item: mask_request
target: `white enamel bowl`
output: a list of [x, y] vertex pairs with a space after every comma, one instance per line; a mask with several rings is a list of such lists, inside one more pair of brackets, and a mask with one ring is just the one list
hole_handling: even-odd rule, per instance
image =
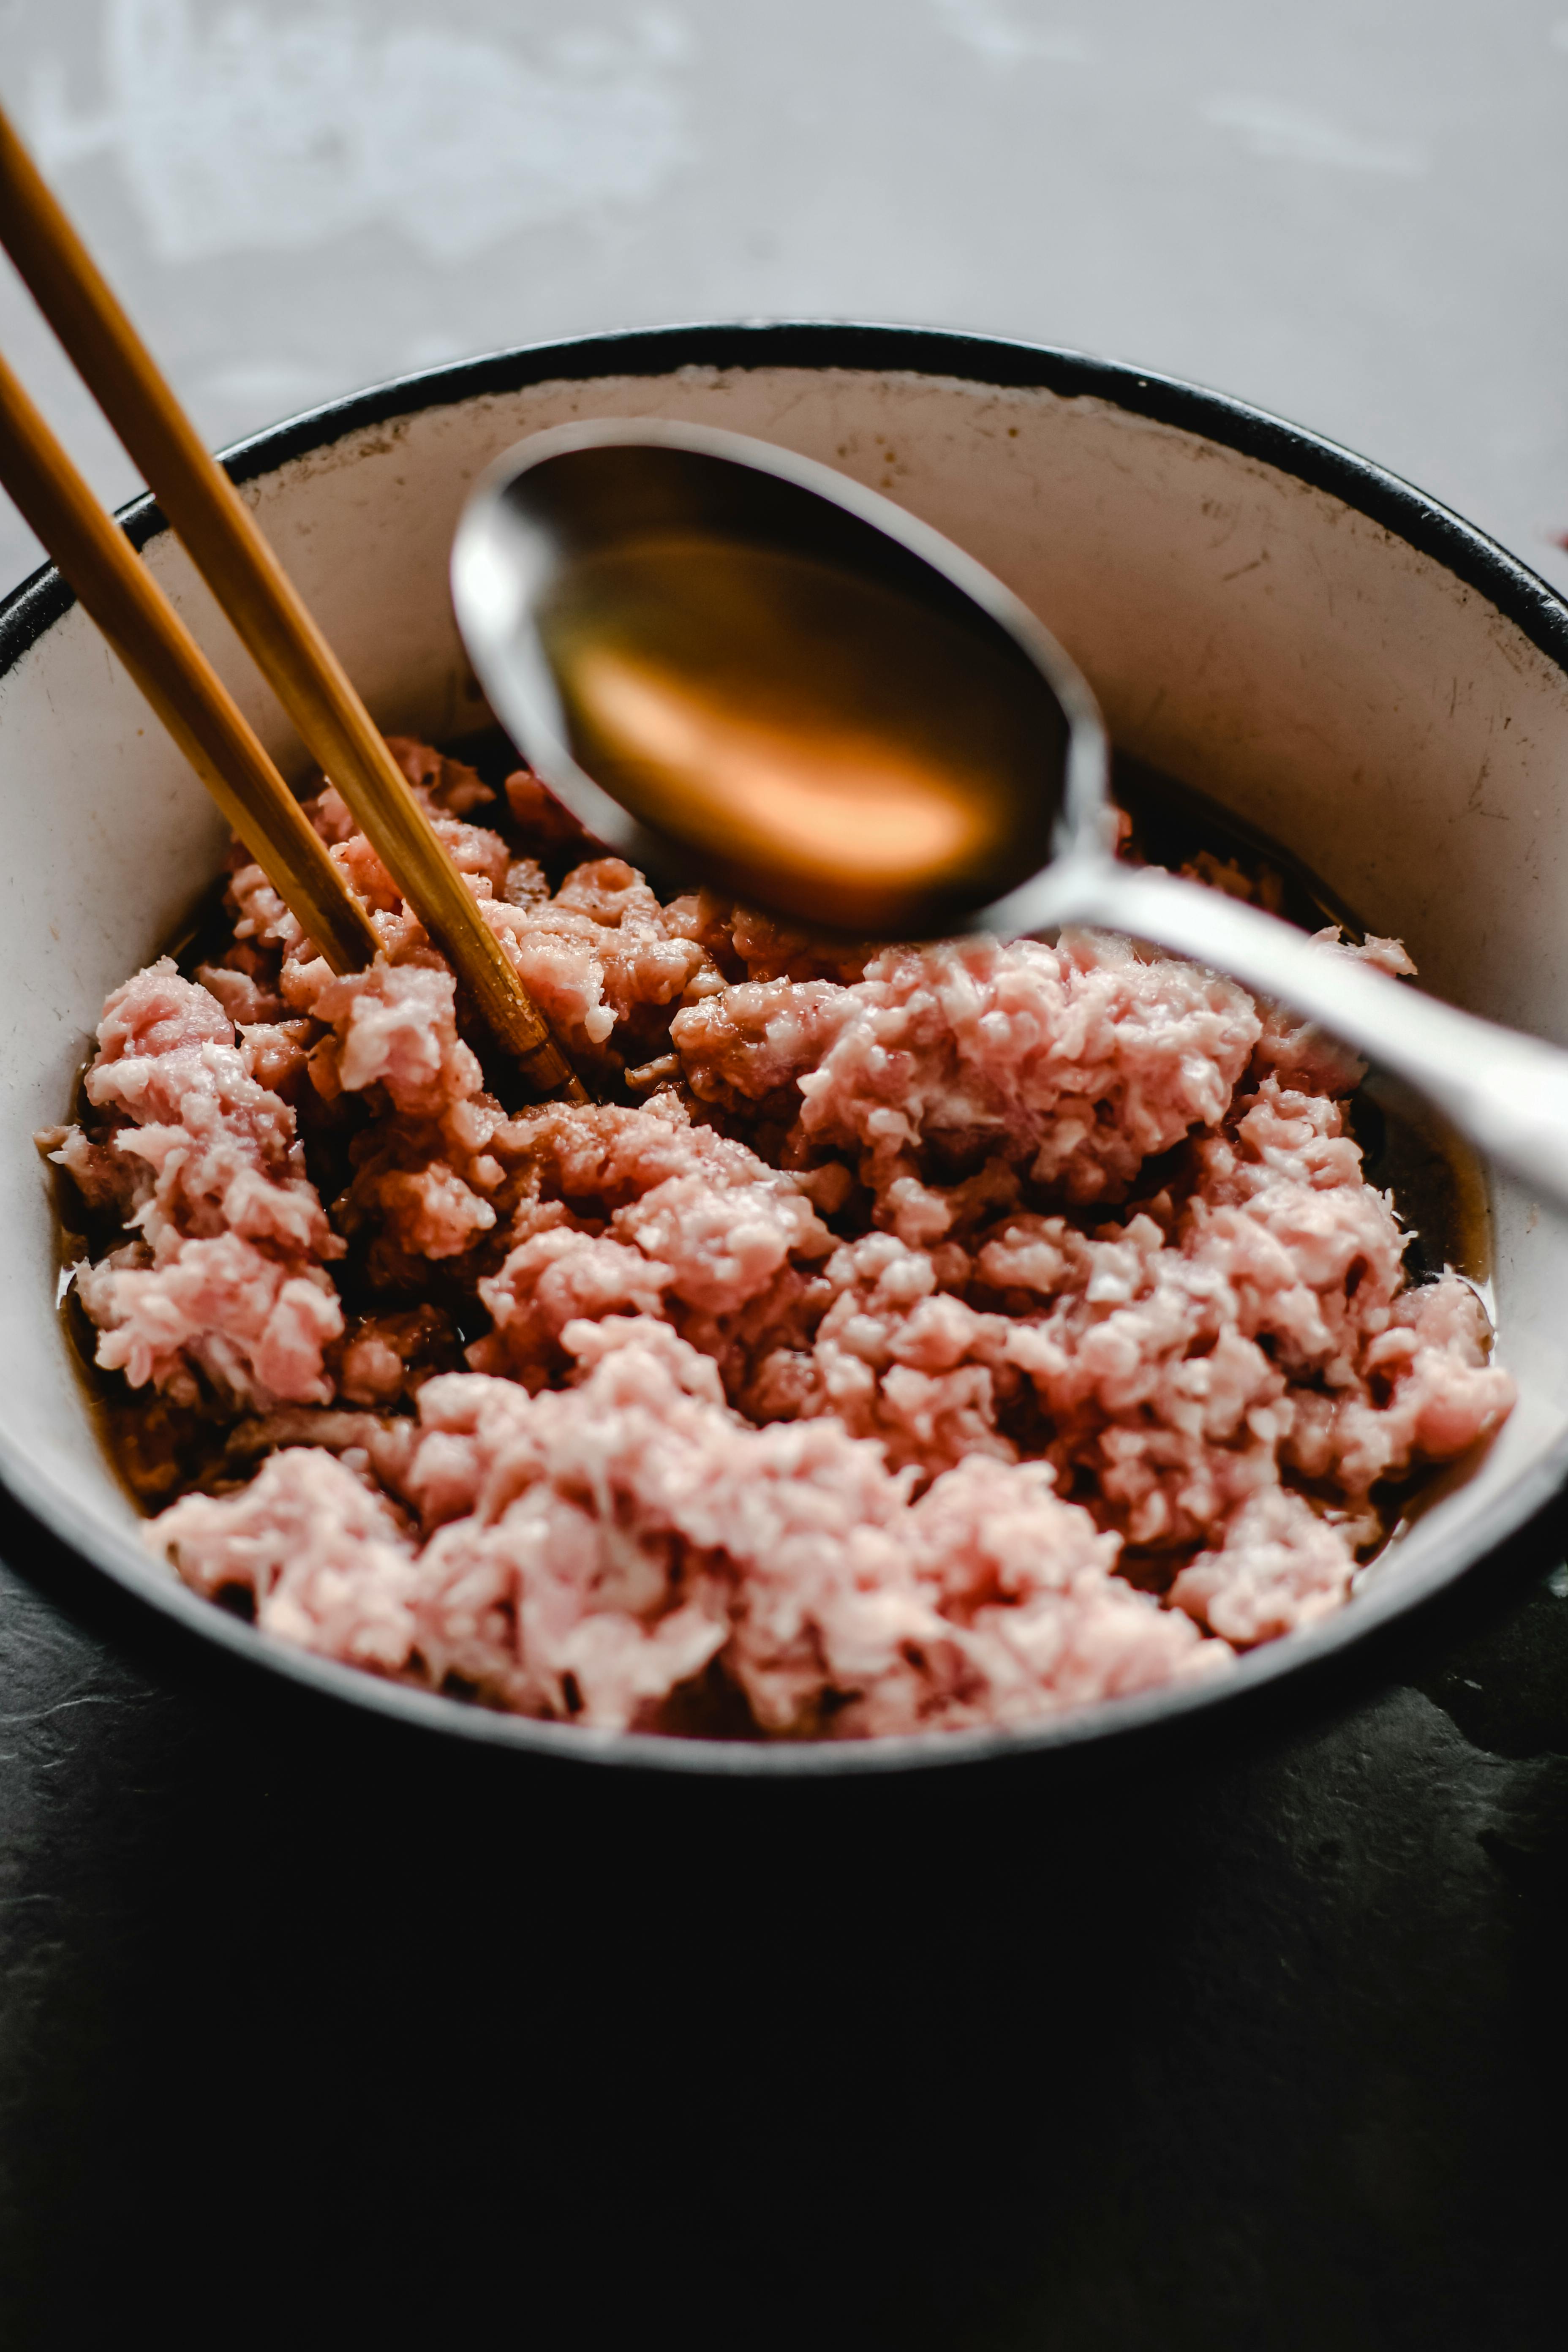
[[[1325, 443], [1209, 393], [1056, 352], [971, 338], [872, 327], [689, 328], [507, 353], [391, 384], [268, 432], [233, 453], [233, 471], [384, 727], [445, 740], [474, 725], [480, 709], [449, 614], [446, 560], [463, 498], [487, 463], [526, 433], [576, 417], [641, 415], [710, 422], [791, 446], [884, 490], [974, 553], [1035, 609], [1087, 672], [1121, 748], [1211, 795], [1301, 856], [1373, 928], [1405, 940], [1429, 988], [1482, 1014], [1568, 1042], [1568, 606], [1499, 549], [1405, 485]], [[56, 1313], [57, 1254], [49, 1194], [30, 1131], [64, 1118], [103, 994], [174, 936], [222, 858], [222, 825], [84, 616], [47, 572], [0, 609], [0, 763], [6, 822], [0, 982], [10, 1014], [0, 1046], [0, 1472], [15, 1496], [78, 1552], [156, 1610], [280, 1675], [468, 1739], [641, 1767], [791, 1774], [958, 1763], [1007, 1751], [1124, 1750], [1129, 1738], [1282, 1699], [1281, 1680], [1327, 1667], [1466, 1575], [1542, 1510], [1568, 1474], [1568, 1231], [1515, 1184], [1493, 1183], [1494, 1277], [1500, 1356], [1525, 1382], [1525, 1399], [1494, 1445], [1396, 1544], [1335, 1622], [1255, 1654], [1222, 1682], [1080, 1712], [1026, 1733], [775, 1748], [594, 1736], [471, 1709], [307, 1657], [188, 1594], [139, 1543], [136, 1518], [103, 1460]], [[153, 509], [142, 506], [131, 528], [283, 767], [300, 772], [286, 727]]]

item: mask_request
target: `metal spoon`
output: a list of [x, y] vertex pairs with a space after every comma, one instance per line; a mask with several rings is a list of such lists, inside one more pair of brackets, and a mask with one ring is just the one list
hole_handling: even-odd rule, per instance
[[1090, 689], [1068, 656], [1019, 600], [962, 551], [891, 503], [826, 467], [750, 438], [689, 425], [638, 420], [572, 425], [533, 436], [496, 463], [475, 489], [455, 540], [451, 580], [459, 629], [490, 703], [540, 775], [596, 837], [669, 886], [711, 881], [747, 903], [811, 926], [892, 940], [984, 931], [1014, 938], [1074, 923], [1117, 930], [1196, 960], [1295, 1008], [1427, 1097], [1472, 1141], [1568, 1210], [1568, 1053], [1452, 1009], [1366, 966], [1322, 951], [1281, 920], [1194, 882], [1116, 862], [1106, 732]]

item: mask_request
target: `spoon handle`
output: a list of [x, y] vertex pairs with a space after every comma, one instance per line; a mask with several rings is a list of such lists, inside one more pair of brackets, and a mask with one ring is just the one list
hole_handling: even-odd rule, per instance
[[1568, 1052], [1459, 1011], [1367, 966], [1325, 951], [1282, 920], [1207, 887], [1153, 869], [1129, 869], [1097, 861], [1075, 876], [1058, 919], [1118, 929], [1233, 975], [1250, 990], [1286, 1003], [1426, 1097], [1469, 1139], [1558, 1208], [1568, 1210]]

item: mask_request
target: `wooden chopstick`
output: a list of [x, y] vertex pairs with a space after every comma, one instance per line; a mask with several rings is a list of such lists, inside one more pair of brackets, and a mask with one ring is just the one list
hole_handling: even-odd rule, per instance
[[111, 517], [103, 509], [5, 362], [0, 357], [0, 480], [237, 833], [336, 971], [362, 970], [374, 959], [379, 940], [368, 916], [222, 682]]
[[143, 343], [6, 120], [0, 111], [0, 238], [25, 282], [316, 761], [338, 790], [407, 901], [462, 982], [482, 1021], [538, 1093], [587, 1097], [336, 658], [227, 477], [205, 447]]

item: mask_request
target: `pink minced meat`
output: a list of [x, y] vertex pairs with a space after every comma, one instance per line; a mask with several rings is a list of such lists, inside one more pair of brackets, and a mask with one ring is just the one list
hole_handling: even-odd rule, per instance
[[1175, 1145], [1193, 1126], [1217, 1123], [1262, 1032], [1255, 1004], [1236, 984], [1170, 960], [1142, 961], [1128, 942], [1078, 932], [1053, 948], [1028, 940], [1005, 947], [989, 940], [888, 951], [855, 984], [755, 982], [710, 997], [678, 1016], [671, 1029], [699, 1097], [731, 1105], [794, 1087], [803, 1142], [863, 1155], [863, 1172], [908, 1240], [937, 1238], [948, 1229], [942, 1201], [919, 1181], [916, 1157], [932, 1145], [985, 1143], [999, 1160], [1071, 1203], [1122, 1200], [1145, 1160]]
[[1048, 1465], [1000, 1466], [981, 1457], [945, 1473], [912, 1501], [913, 1473], [889, 1474], [879, 1449], [829, 1421], [753, 1429], [724, 1406], [714, 1365], [658, 1322], [614, 1319], [567, 1326], [566, 1343], [586, 1370], [580, 1387], [533, 1394], [510, 1381], [470, 1373], [437, 1379], [420, 1391], [418, 1434], [398, 1483], [419, 1517], [407, 1535], [352, 1469], [310, 1447], [279, 1451], [237, 1497], [187, 1496], [158, 1522], [160, 1538], [197, 1590], [252, 1594], [260, 1624], [328, 1654], [470, 1690], [500, 1706], [607, 1729], [656, 1724], [671, 1690], [717, 1665], [742, 1691], [761, 1730], [779, 1736], [873, 1735], [1032, 1719], [1043, 1712], [1222, 1668], [1229, 1652], [1112, 1573], [1117, 1547], [1080, 1507], [1058, 1500]]
[[110, 995], [99, 1030], [100, 1050], [85, 1082], [89, 1101], [110, 1120], [102, 1139], [89, 1147], [73, 1134], [58, 1155], [69, 1171], [90, 1151], [87, 1180], [97, 1201], [112, 1202], [134, 1237], [78, 1276], [79, 1297], [100, 1331], [98, 1362], [190, 1402], [198, 1395], [198, 1372], [221, 1392], [247, 1402], [328, 1402], [333, 1393], [322, 1351], [343, 1329], [341, 1303], [325, 1265], [344, 1253], [308, 1179], [289, 1107], [257, 1078], [230, 1019], [209, 992], [182, 979], [166, 958]]
[[[471, 769], [405, 741], [395, 751], [500, 940], [597, 1091], [661, 1055], [677, 1079], [648, 1100], [505, 1111], [458, 1031], [452, 978], [332, 791], [306, 805], [370, 908], [384, 952], [368, 974], [335, 979], [259, 872], [237, 855], [228, 897], [232, 943], [189, 982], [165, 959], [107, 1003], [82, 1125], [49, 1139], [110, 1244], [77, 1277], [101, 1363], [245, 1441], [149, 1531], [195, 1590], [246, 1596], [262, 1627], [328, 1655], [499, 1706], [588, 1726], [838, 1738], [1014, 1722], [1196, 1674], [1338, 1609], [1384, 1530], [1393, 1487], [1495, 1430], [1513, 1401], [1476, 1294], [1456, 1275], [1412, 1286], [1393, 1202], [1366, 1182], [1343, 1107], [1360, 1072], [1309, 1027], [1209, 972], [1098, 935], [864, 951], [820, 946], [701, 893], [662, 903], [633, 869], [599, 853], [531, 776], [510, 779], [501, 831], [476, 820], [498, 803]], [[1408, 971], [1396, 942], [1350, 949], [1320, 946]]]

